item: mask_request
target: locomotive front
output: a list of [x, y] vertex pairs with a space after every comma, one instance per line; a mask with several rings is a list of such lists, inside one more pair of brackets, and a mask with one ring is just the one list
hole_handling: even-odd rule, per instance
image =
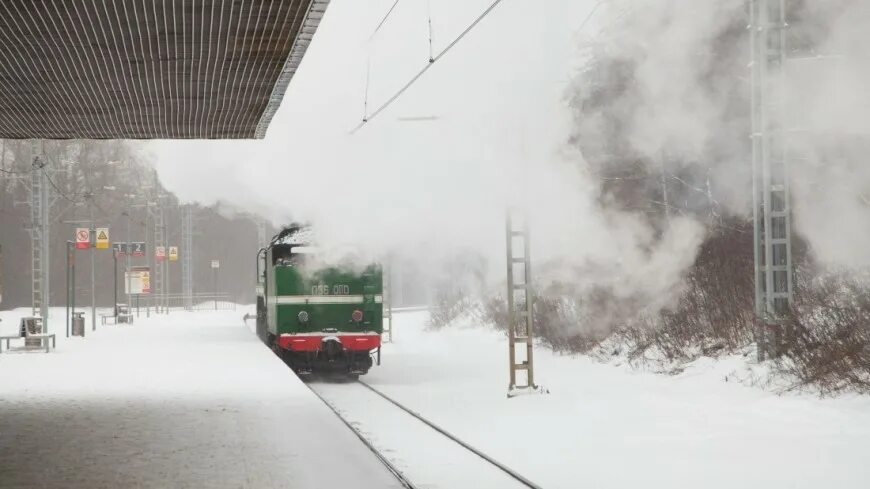
[[325, 263], [314, 248], [293, 239], [276, 239], [258, 257], [259, 272], [257, 330], [262, 340], [272, 348], [299, 374], [330, 371], [355, 376], [366, 373], [373, 364], [372, 355], [380, 353], [383, 315], [383, 284], [381, 267], [375, 263], [360, 267], [349, 263]]

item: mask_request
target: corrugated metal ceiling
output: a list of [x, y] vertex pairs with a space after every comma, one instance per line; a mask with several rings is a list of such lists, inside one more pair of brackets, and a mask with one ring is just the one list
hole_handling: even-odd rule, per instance
[[262, 138], [317, 28], [329, 0], [0, 0], [0, 138], [89, 139], [217, 139]]

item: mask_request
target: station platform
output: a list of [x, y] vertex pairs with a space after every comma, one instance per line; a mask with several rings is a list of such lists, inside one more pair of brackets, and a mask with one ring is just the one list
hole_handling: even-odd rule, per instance
[[[4, 351], [0, 356], [0, 487], [43, 488], [317, 488], [326, 487], [383, 488], [402, 487], [366, 447], [242, 323], [243, 310], [231, 312], [174, 312], [168, 316], [141, 317], [132, 325], [99, 326], [95, 333], [88, 329], [86, 338], [64, 338], [62, 311], [48, 325], [58, 335], [56, 351]], [[4, 332], [17, 322], [18, 311], [0, 312]]]

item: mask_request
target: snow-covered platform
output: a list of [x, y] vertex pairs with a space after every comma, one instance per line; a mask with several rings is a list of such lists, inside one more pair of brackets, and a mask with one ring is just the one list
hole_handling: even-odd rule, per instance
[[[147, 487], [235, 488], [400, 487], [397, 481], [343, 424], [242, 324], [243, 310], [230, 313], [181, 313], [138, 320], [134, 325], [100, 326], [92, 334], [89, 320], [87, 338], [63, 338], [63, 312], [57, 313], [50, 325], [58, 335], [57, 349], [51, 353], [4, 351], [0, 356], [0, 487], [83, 488]], [[0, 333], [16, 329], [21, 310], [1, 313]]]

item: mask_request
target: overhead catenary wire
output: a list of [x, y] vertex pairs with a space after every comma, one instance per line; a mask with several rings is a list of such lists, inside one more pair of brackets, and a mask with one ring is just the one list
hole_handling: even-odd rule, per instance
[[368, 48], [369, 52], [367, 62], [365, 87], [364, 96], [364, 111], [362, 120], [365, 121], [368, 119], [368, 99], [370, 82], [371, 64], [371, 42], [394, 11], [400, 0], [395, 0], [394, 2], [380, 21], [367, 40], [369, 45]]
[[68, 196], [68, 195], [59, 188], [51, 178], [47, 171], [45, 169], [45, 164], [38, 167], [44, 174], [46, 178], [49, 183], [60, 196], [71, 203], [76, 204], [83, 204], [87, 200], [77, 200]]
[[429, 57], [429, 62], [432, 63], [434, 62], [433, 51], [433, 32], [432, 25], [431, 4], [431, 0], [427, 0], [428, 31]]
[[487, 8], [467, 27], [441, 51], [433, 57], [431, 57], [429, 62], [391, 97], [374, 111], [371, 115], [361, 121], [349, 134], [353, 134], [373, 119], [389, 106], [396, 100], [422, 76], [437, 61], [444, 56], [455, 46], [472, 30], [502, 2], [502, 0], [496, 0]]
[[400, 0], [395, 0], [392, 5], [371, 34], [368, 39], [370, 41], [372, 40], [386, 22], [396, 7]]
[[[503, 0], [496, 0], [487, 8], [464, 30], [440, 52], [435, 56], [431, 55], [432, 34], [431, 27], [431, 11], [429, 15], [430, 55], [429, 62], [391, 97], [374, 111], [370, 116], [368, 115], [355, 127], [350, 132], [351, 135], [355, 133], [393, 103], [406, 91], [437, 61], [445, 55], [475, 27], [500, 4]], [[599, 0], [592, 8], [587, 16], [579, 26], [577, 30], [582, 30], [602, 5], [612, 0]], [[384, 21], [378, 27], [382, 25]]]
[[365, 84], [364, 105], [363, 121], [367, 121], [368, 111], [368, 98], [370, 81], [371, 63], [371, 57], [369, 56], [367, 63], [366, 80]]
[[58, 186], [53, 180], [45, 168], [49, 162], [54, 164], [58, 163], [55, 161], [46, 154], [44, 154], [42, 158], [38, 159], [39, 163], [34, 163], [34, 170], [41, 170], [44, 174], [48, 182], [63, 199], [73, 204], [84, 204], [87, 200], [87, 196], [81, 196], [85, 198], [79, 199], [75, 196], [71, 197]]
[[579, 26], [577, 30], [582, 30], [601, 6], [605, 3], [607, 3], [612, 0], [599, 0], [592, 8], [587, 16]]

